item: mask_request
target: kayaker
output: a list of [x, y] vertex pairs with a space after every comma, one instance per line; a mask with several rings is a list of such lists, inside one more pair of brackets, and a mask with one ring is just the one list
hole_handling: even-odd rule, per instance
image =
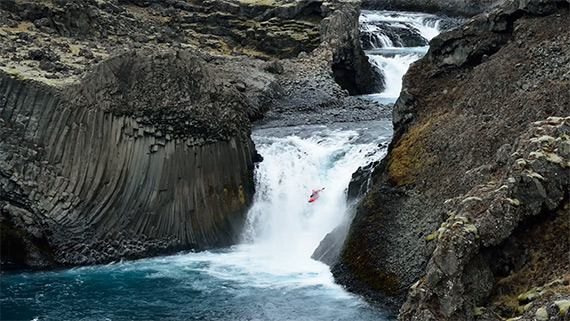
[[311, 198], [315, 197], [316, 196], [323, 190], [325, 189], [323, 188], [321, 189], [315, 190], [313, 189], [311, 194], [310, 197]]

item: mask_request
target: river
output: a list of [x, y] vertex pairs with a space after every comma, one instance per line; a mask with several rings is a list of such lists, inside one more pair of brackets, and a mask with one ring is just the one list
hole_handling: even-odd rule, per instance
[[[394, 320], [395, 316], [388, 314], [335, 284], [327, 265], [309, 258], [322, 238], [349, 216], [350, 207], [346, 200], [346, 190], [353, 172], [359, 167], [382, 158], [392, 134], [391, 120], [380, 120], [371, 122], [254, 129], [252, 137], [263, 160], [255, 169], [256, 193], [253, 206], [249, 211], [242, 243], [232, 247], [215, 251], [195, 252], [101, 265], [45, 271], [2, 271], [0, 282], [0, 319], [5, 320], [336, 320]], [[362, 11], [361, 30], [374, 30], [366, 51], [373, 63], [385, 74], [387, 91], [366, 97], [384, 102], [394, 102], [401, 88], [401, 77], [411, 62], [425, 54], [427, 46], [406, 47], [382, 33], [382, 25], [390, 24], [398, 28], [416, 28], [426, 40], [437, 34], [437, 19], [430, 15], [371, 11]], [[307, 203], [311, 190], [325, 187], [315, 203]]]

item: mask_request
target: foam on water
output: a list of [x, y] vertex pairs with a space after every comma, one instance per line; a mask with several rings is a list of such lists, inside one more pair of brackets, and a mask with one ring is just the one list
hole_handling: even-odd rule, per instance
[[381, 29], [369, 26], [375, 22], [386, 22], [402, 28], [407, 28], [410, 26], [418, 31], [428, 41], [439, 34], [439, 24], [441, 20], [439, 16], [424, 13], [408, 12], [382, 11], [362, 10], [359, 18], [359, 22], [364, 30], [371, 30], [367, 28], [372, 28], [379, 33], [383, 33]]
[[[255, 169], [256, 193], [253, 206], [248, 214], [243, 244], [221, 250], [190, 253], [103, 265], [39, 272], [1, 272], [0, 320], [146, 320], [150, 319], [171, 320], [189, 319], [210, 320], [383, 320], [392, 319], [335, 284], [328, 267], [309, 258], [323, 237], [347, 217], [346, 189], [352, 174], [358, 167], [380, 159], [386, 151], [378, 145], [387, 143], [391, 136], [391, 121], [352, 124], [264, 129], [254, 131], [253, 138], [264, 160]], [[427, 48], [396, 48], [378, 27], [376, 41], [381, 47], [369, 52], [373, 64], [385, 72], [388, 84], [384, 93], [378, 93], [374, 99], [394, 100], [399, 95], [402, 76], [411, 62], [422, 56]], [[437, 18], [423, 14], [362, 11], [361, 22], [382, 21], [416, 28], [427, 40], [437, 34]], [[317, 202], [307, 203], [311, 190], [326, 187]]]

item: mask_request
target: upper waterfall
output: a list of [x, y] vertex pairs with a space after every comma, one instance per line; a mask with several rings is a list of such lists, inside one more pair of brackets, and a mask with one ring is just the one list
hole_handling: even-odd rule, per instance
[[402, 85], [402, 78], [411, 63], [424, 56], [428, 49], [428, 42], [439, 33], [439, 25], [441, 20], [438, 16], [422, 13], [415, 13], [384, 11], [375, 11], [363, 10], [359, 20], [359, 25], [361, 36], [361, 43], [371, 63], [384, 75], [385, 89], [382, 93], [374, 94], [366, 96], [382, 103], [390, 103], [395, 101], [399, 95]]

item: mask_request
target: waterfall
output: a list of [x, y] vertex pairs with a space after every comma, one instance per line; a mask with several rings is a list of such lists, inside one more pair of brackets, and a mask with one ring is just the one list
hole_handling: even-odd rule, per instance
[[[304, 271], [306, 266], [310, 266], [310, 256], [324, 237], [347, 218], [346, 190], [353, 173], [360, 167], [381, 159], [386, 151], [378, 147], [379, 143], [388, 141], [391, 134], [391, 127], [387, 121], [370, 124], [353, 124], [329, 126], [303, 126], [288, 128], [257, 129], [252, 136], [258, 150], [264, 159], [257, 167], [255, 172], [256, 192], [254, 204], [248, 214], [244, 239], [250, 252], [279, 262], [281, 268], [291, 267], [291, 271]], [[429, 40], [438, 34], [439, 17], [430, 14], [363, 10], [360, 19], [361, 41], [371, 62], [384, 74], [386, 81], [386, 91], [368, 97], [389, 102], [395, 101], [401, 91], [401, 79], [411, 63], [420, 58], [427, 52]], [[312, 189], [324, 188], [321, 197], [314, 203], [307, 202]]]
[[[265, 159], [257, 165], [255, 177], [256, 193], [253, 206], [249, 212], [244, 239], [266, 255], [275, 254], [274, 260], [279, 260], [285, 265], [295, 264], [307, 261], [325, 235], [342, 222], [345, 217], [347, 208], [346, 191], [352, 175], [359, 167], [378, 160], [384, 155], [385, 151], [379, 147], [379, 142], [386, 142], [391, 135], [391, 127], [388, 121], [363, 124], [344, 124], [345, 128], [318, 126], [303, 126], [285, 129], [268, 129], [255, 131], [253, 137], [259, 152]], [[318, 200], [312, 203], [307, 202], [312, 189], [323, 189]]]
[[401, 90], [402, 77], [408, 69], [411, 63], [424, 56], [429, 47], [428, 42], [439, 33], [440, 18], [431, 14], [382, 11], [373, 11], [363, 10], [359, 20], [362, 45], [372, 65], [384, 75], [385, 89], [382, 93], [363, 96], [385, 104], [395, 102]]

